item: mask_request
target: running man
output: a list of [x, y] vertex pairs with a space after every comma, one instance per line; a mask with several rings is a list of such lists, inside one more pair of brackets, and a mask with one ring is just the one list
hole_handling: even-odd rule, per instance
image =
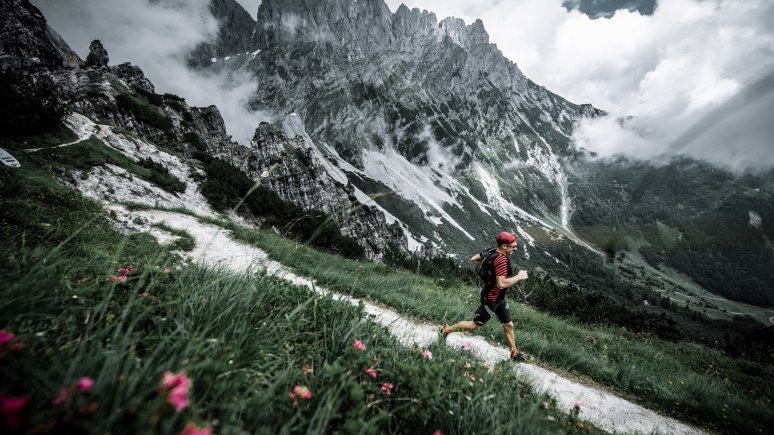
[[477, 330], [479, 329], [495, 314], [503, 327], [505, 336], [511, 350], [511, 359], [515, 361], [526, 361], [527, 357], [523, 352], [519, 352], [515, 344], [512, 321], [509, 306], [505, 299], [506, 289], [516, 283], [527, 279], [529, 274], [524, 270], [520, 270], [514, 277], [509, 256], [513, 253], [517, 245], [517, 237], [507, 232], [502, 232], [496, 236], [497, 249], [478, 253], [471, 258], [471, 262], [478, 266], [481, 262], [485, 261], [486, 275], [485, 282], [480, 294], [480, 306], [476, 309], [473, 321], [463, 321], [451, 326], [444, 325], [440, 330], [445, 338], [449, 333]]

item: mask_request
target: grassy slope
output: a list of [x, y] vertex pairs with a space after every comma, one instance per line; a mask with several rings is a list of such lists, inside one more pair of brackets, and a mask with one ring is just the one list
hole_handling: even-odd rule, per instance
[[[774, 395], [774, 366], [731, 359], [719, 352], [699, 345], [664, 341], [645, 335], [636, 335], [617, 328], [593, 328], [585, 327], [541, 313], [521, 304], [511, 303], [515, 321], [517, 343], [527, 351], [537, 354], [543, 363], [586, 376], [637, 398], [670, 414], [701, 424], [733, 431], [756, 432], [774, 423], [771, 400]], [[269, 232], [254, 231], [230, 225], [236, 236], [265, 250], [275, 259], [333, 290], [381, 302], [409, 315], [437, 323], [450, 323], [470, 318], [478, 300], [477, 289], [468, 286], [437, 282], [414, 274], [393, 271], [379, 264], [351, 261], [312, 250], [303, 245], [290, 243]], [[478, 333], [494, 341], [502, 341], [500, 327], [492, 322]], [[528, 281], [524, 286], [540, 285], [539, 281]]]
[[[0, 168], [0, 327], [17, 335], [8, 345], [22, 344], [21, 350], [2, 345], [0, 395], [27, 398], [20, 430], [103, 433], [178, 433], [187, 423], [210, 424], [217, 433], [295, 433], [302, 432], [379, 433], [401, 431], [420, 433], [474, 433], [482, 431], [501, 433], [561, 433], [580, 431], [576, 415], [561, 415], [550, 398], [538, 396], [504, 364], [490, 372], [468, 355], [453, 352], [441, 345], [430, 347], [435, 357], [426, 361], [419, 349], [405, 349], [382, 328], [364, 320], [362, 311], [261, 275], [239, 276], [192, 266], [180, 267], [171, 251], [181, 245], [160, 246], [147, 234], [124, 236], [111, 229], [100, 206], [53, 181], [46, 167], [25, 166], [19, 169]], [[185, 370], [192, 381], [188, 406], [177, 413], [159, 391], [163, 372]], [[313, 396], [294, 405], [288, 395], [297, 386], [308, 386]], [[96, 381], [86, 392], [70, 388], [84, 375]], [[351, 347], [356, 338], [368, 346], [364, 353]], [[67, 399], [57, 406], [53, 401], [68, 387]], [[125, 282], [112, 279], [131, 266]], [[378, 374], [374, 381], [364, 370], [372, 365]], [[381, 391], [384, 382], [393, 384], [390, 396]]]

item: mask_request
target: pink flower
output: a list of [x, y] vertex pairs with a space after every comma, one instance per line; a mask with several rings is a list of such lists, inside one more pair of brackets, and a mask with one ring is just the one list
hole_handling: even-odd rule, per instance
[[89, 377], [83, 377], [78, 380], [78, 381], [75, 386], [75, 388], [79, 391], [87, 391], [91, 389], [93, 387], [94, 383], [93, 379]]
[[6, 425], [12, 430], [16, 430], [21, 426], [23, 418], [23, 411], [29, 401], [29, 395], [19, 396], [9, 396], [4, 394], [0, 394], [0, 414], [1, 412]]
[[9, 343], [15, 339], [16, 337], [14, 334], [9, 331], [5, 329], [1, 329], [3, 330], [0, 330], [0, 345], [4, 345]]
[[583, 405], [582, 404], [581, 402], [577, 402], [573, 405], [577, 408], [579, 408]]
[[372, 360], [374, 363], [378, 363], [378, 361], [379, 361], [377, 357], [373, 357]]
[[466, 362], [463, 366], [465, 369], [469, 369], [471, 367], [470, 363]]
[[167, 401], [179, 412], [186, 408], [188, 405], [188, 389], [190, 384], [190, 380], [186, 375], [186, 371], [184, 370], [177, 374], [174, 374], [169, 371], [164, 372], [162, 379], [162, 386], [159, 392], [167, 393]]
[[369, 368], [365, 370], [372, 378], [376, 379], [377, 375], [377, 373], [373, 366], [370, 366]]
[[166, 266], [163, 270], [164, 273], [169, 273], [173, 270], [171, 268], [167, 267]]
[[312, 396], [311, 391], [306, 386], [302, 386], [296, 385], [292, 392], [288, 393], [288, 396], [292, 399], [294, 399], [291, 405], [294, 409], [298, 407], [299, 403], [299, 399], [310, 399]]
[[296, 385], [294, 388], [293, 392], [289, 393], [289, 397], [292, 398], [310, 399], [312, 396], [311, 391], [306, 386], [302, 386]]
[[428, 360], [431, 360], [433, 356], [431, 351], [427, 350], [426, 350], [422, 353], [424, 357], [425, 358]]
[[122, 275], [128, 275], [130, 271], [129, 270], [128, 268], [121, 268], [117, 271]]
[[198, 426], [194, 423], [189, 421], [188, 423], [180, 434], [181, 435], [212, 435], [212, 430], [210, 426], [206, 424], [203, 428]]
[[53, 406], [56, 408], [61, 408], [65, 406], [69, 400], [70, 394], [70, 388], [66, 387], [62, 387], [59, 392], [57, 396], [53, 401]]
[[118, 277], [117, 276], [117, 280], [122, 282], [126, 281], [127, 277], [126, 275], [122, 275]]
[[443, 435], [441, 431], [440, 430], [436, 430], [434, 433], [434, 435]]
[[544, 401], [543, 404], [544, 409], [548, 409], [549, 407], [549, 403], [546, 401]]
[[17, 342], [12, 344], [12, 342], [18, 339], [14, 334], [4, 328], [3, 330], [0, 330], [0, 358], [4, 358], [8, 350], [8, 349], [16, 351], [22, 349], [23, 345]]
[[391, 396], [391, 391], [394, 387], [395, 386], [391, 383], [386, 383], [385, 381], [381, 387], [381, 392], [382, 392], [389, 396], [390, 394]]
[[366, 350], [366, 346], [359, 340], [354, 340], [356, 341], [352, 344], [354, 348], [359, 350], [364, 351]]
[[468, 351], [472, 348], [472, 343], [469, 341], [465, 343], [463, 347], [463, 350]]

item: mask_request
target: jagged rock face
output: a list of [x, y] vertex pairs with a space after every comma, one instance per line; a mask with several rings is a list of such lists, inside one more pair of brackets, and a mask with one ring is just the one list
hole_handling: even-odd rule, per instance
[[[335, 177], [323, 164], [324, 158], [314, 146], [305, 137], [298, 135], [290, 138], [286, 131], [293, 127], [261, 123], [256, 132], [249, 148], [231, 148], [223, 152], [232, 153], [229, 158], [253, 179], [260, 180], [264, 186], [275, 192], [282, 198], [292, 202], [304, 209], [320, 211], [330, 215], [336, 220], [344, 235], [357, 240], [365, 250], [368, 258], [375, 259], [380, 258], [388, 244], [405, 249], [407, 244], [406, 236], [399, 224], [388, 225], [383, 214], [357, 201], [354, 186]], [[297, 121], [291, 118], [286, 123]]]
[[232, 0], [212, 0], [210, 4], [210, 11], [219, 23], [219, 27], [216, 40], [211, 42], [203, 42], [192, 51], [188, 60], [190, 66], [194, 68], [204, 67], [211, 63], [211, 59], [224, 57], [230, 55], [254, 51], [255, 41], [255, 21], [239, 4]]
[[86, 65], [89, 67], [99, 68], [103, 67], [107, 67], [109, 61], [109, 57], [107, 51], [99, 40], [94, 40], [90, 45], [89, 49], [89, 53], [86, 60]]
[[[490, 42], [481, 20], [469, 25], [453, 17], [438, 22], [435, 14], [402, 6], [393, 14], [382, 0], [334, 0], [323, 2], [308, 0], [265, 0], [258, 9], [255, 39], [256, 56], [214, 63], [209, 67], [221, 71], [248, 71], [259, 83], [251, 105], [254, 109], [279, 113], [297, 112], [316, 148], [331, 149], [342, 162], [348, 180], [365, 194], [379, 196], [378, 204], [411, 228], [415, 242], [430, 241], [440, 246], [466, 246], [476, 239], [483, 243], [487, 234], [525, 219], [543, 226], [540, 216], [561, 216], [558, 220], [566, 230], [570, 205], [566, 179], [560, 157], [570, 151], [573, 125], [581, 117], [602, 113], [591, 107], [574, 105], [531, 81]], [[413, 173], [398, 177], [398, 167]], [[293, 192], [295, 187], [289, 184], [283, 190]], [[300, 195], [291, 201], [305, 203]], [[397, 192], [388, 198], [383, 194]]]
[[3, 0], [0, 4], [0, 16], [4, 17], [0, 23], [0, 68], [18, 70], [54, 70], [64, 68], [78, 68], [81, 60], [47, 24], [43, 14], [27, 0]]

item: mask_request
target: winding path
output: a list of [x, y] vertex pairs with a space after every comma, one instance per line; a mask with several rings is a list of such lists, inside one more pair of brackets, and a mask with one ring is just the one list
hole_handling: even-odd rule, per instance
[[[216, 226], [202, 223], [190, 216], [171, 212], [151, 210], [131, 212], [132, 216], [142, 216], [154, 223], [164, 222], [171, 227], [186, 230], [197, 242], [190, 254], [194, 261], [212, 267], [220, 267], [240, 273], [253, 270], [265, 269], [268, 273], [309, 288], [319, 293], [330, 294], [336, 299], [357, 305], [362, 303], [366, 311], [377, 322], [389, 328], [391, 332], [402, 344], [424, 346], [438, 340], [437, 325], [413, 322], [392, 311], [361, 300], [331, 292], [315, 285], [312, 280], [296, 275], [276, 261], [270, 260], [264, 251], [236, 241], [229, 237], [229, 231]], [[584, 385], [532, 364], [514, 364], [514, 371], [519, 375], [530, 378], [537, 389], [546, 391], [557, 400], [558, 407], [568, 413], [577, 401], [583, 404], [581, 416], [603, 430], [616, 433], [645, 433], [704, 434], [702, 430], [664, 416], [602, 390]], [[472, 345], [471, 351], [475, 357], [490, 366], [509, 358], [508, 349], [490, 344], [479, 337], [462, 334], [448, 336], [446, 345], [460, 349], [468, 343]], [[110, 206], [127, 213], [121, 206]]]

